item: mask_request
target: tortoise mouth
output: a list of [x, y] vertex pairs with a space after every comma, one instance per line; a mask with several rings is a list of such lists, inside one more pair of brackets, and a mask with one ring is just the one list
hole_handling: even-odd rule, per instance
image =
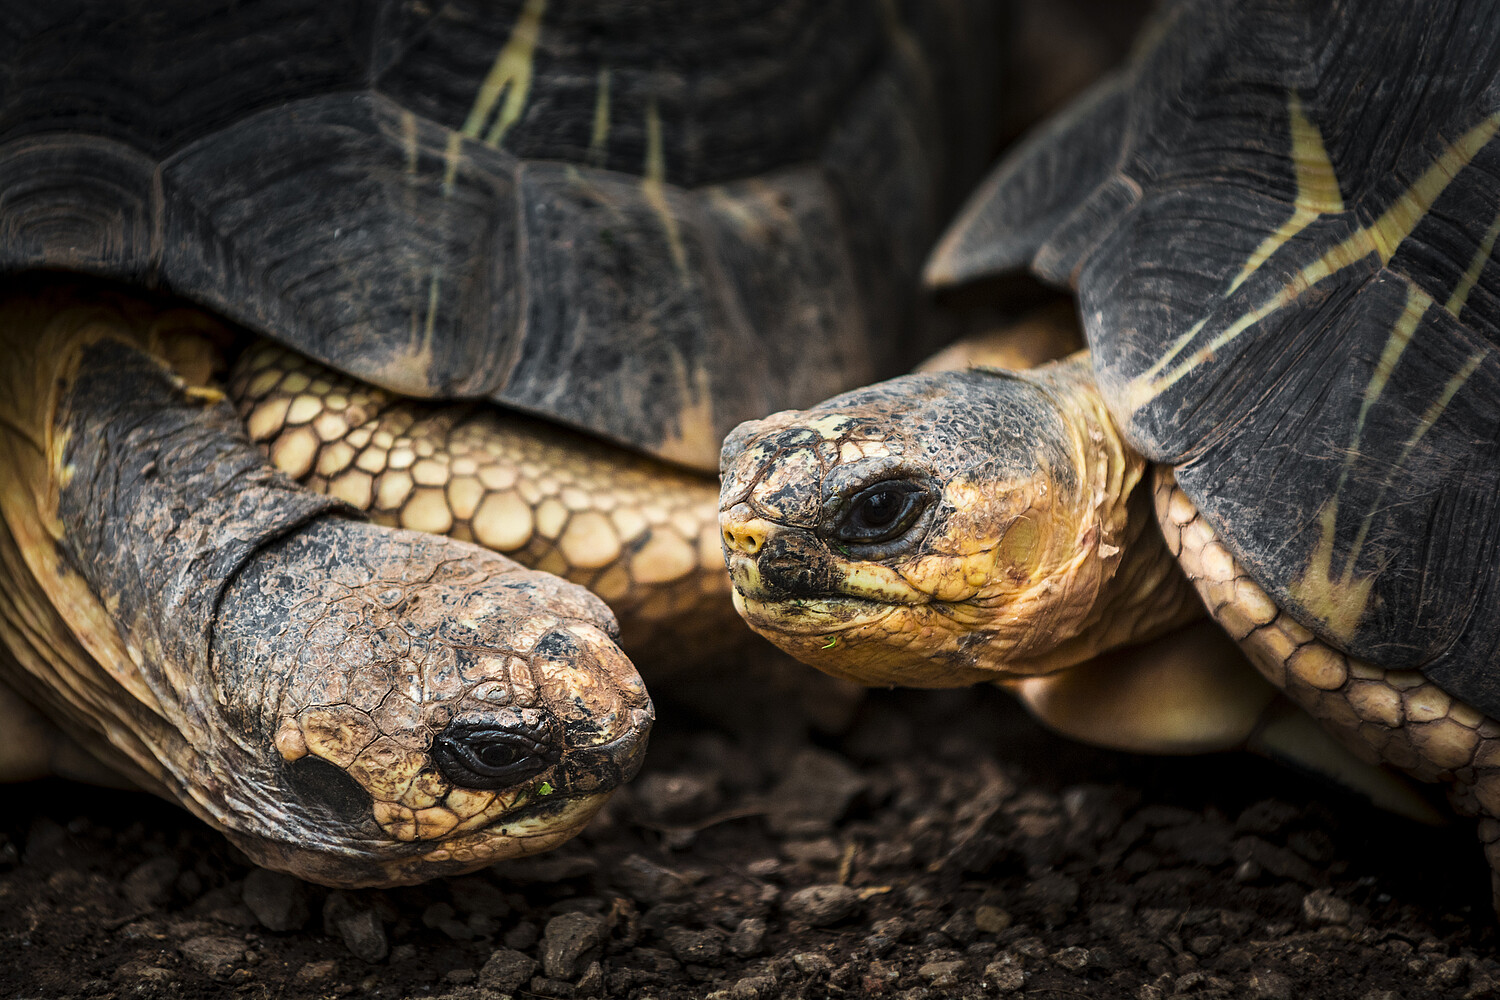
[[832, 635], [836, 633], [877, 624], [892, 614], [911, 605], [844, 594], [803, 597], [748, 593], [737, 585], [732, 593], [736, 609], [752, 627], [764, 634], [800, 637]]

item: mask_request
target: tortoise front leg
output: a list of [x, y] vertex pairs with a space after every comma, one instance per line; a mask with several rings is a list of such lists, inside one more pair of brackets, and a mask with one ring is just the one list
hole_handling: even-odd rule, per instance
[[340, 498], [377, 522], [476, 542], [525, 564], [586, 586], [606, 601], [621, 621], [622, 643], [634, 655], [667, 664], [689, 661], [749, 636], [733, 611], [719, 537], [715, 479], [483, 402], [429, 402], [398, 396], [333, 370], [275, 344], [263, 341], [248, 349], [230, 374], [229, 389], [249, 430], [276, 467], [312, 490]]

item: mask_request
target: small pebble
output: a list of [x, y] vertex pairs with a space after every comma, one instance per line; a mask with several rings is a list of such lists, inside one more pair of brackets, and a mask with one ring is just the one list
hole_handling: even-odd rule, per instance
[[1256, 802], [1241, 812], [1235, 823], [1237, 832], [1270, 835], [1278, 833], [1300, 818], [1301, 812], [1297, 807], [1288, 802], [1276, 799], [1267, 799]]
[[494, 951], [479, 972], [477, 979], [478, 985], [502, 994], [512, 994], [529, 982], [539, 968], [538, 963], [528, 955], [514, 949], [502, 948]]
[[511, 910], [511, 906], [504, 893], [499, 889], [478, 878], [451, 879], [447, 882], [454, 906], [459, 913], [472, 915], [481, 915], [493, 918], [502, 918], [508, 916]]
[[984, 982], [999, 993], [1008, 993], [1020, 990], [1025, 983], [1025, 973], [1019, 964], [1006, 961], [995, 961], [986, 966], [983, 974]]
[[828, 926], [852, 917], [862, 909], [862, 902], [857, 892], [848, 886], [836, 884], [813, 885], [794, 893], [784, 905], [788, 915], [816, 927]]
[[1201, 957], [1207, 958], [1215, 954], [1221, 949], [1223, 942], [1223, 936], [1214, 934], [1196, 935], [1188, 940], [1187, 945], [1190, 951]]
[[521, 921], [505, 933], [502, 939], [503, 943], [507, 948], [522, 951], [531, 949], [539, 939], [540, 933], [535, 923], [528, 921]]
[[673, 955], [684, 964], [691, 963], [713, 965], [722, 961], [725, 945], [721, 932], [706, 929], [702, 930], [679, 927], [666, 928], [663, 937]]
[[547, 977], [571, 981], [579, 975], [590, 961], [597, 959], [608, 934], [604, 921], [600, 917], [583, 913], [564, 913], [549, 920], [544, 931], [541, 947], [542, 965]]
[[532, 978], [527, 989], [533, 996], [547, 998], [569, 998], [575, 995], [574, 987], [569, 981], [541, 975], [537, 975]]
[[683, 898], [690, 890], [690, 883], [675, 871], [639, 854], [630, 854], [611, 867], [609, 874], [611, 882], [630, 897], [646, 905]]
[[301, 966], [295, 975], [296, 982], [307, 984], [315, 984], [324, 982], [333, 977], [338, 971], [337, 961], [333, 959], [323, 959], [308, 962]]
[[245, 947], [243, 939], [216, 935], [196, 937], [183, 942], [180, 949], [184, 957], [191, 963], [215, 979], [225, 979], [229, 977], [237, 964], [243, 963], [245, 956]]
[[812, 840], [795, 840], [784, 842], [781, 848], [783, 854], [791, 861], [814, 867], [830, 867], [839, 863], [843, 855], [843, 849], [835, 839], [829, 837]]
[[171, 857], [163, 856], [148, 860], [137, 867], [126, 876], [120, 889], [128, 901], [137, 909], [152, 909], [164, 903], [171, 895], [180, 870], [178, 862]]
[[690, 823], [702, 818], [717, 808], [721, 800], [718, 784], [712, 777], [690, 773], [667, 773], [651, 772], [636, 779], [631, 787], [637, 804], [647, 819], [659, 824]]
[[770, 810], [765, 821], [772, 832], [780, 834], [817, 833], [826, 831], [842, 816], [852, 801], [866, 786], [866, 779], [842, 757], [825, 750], [806, 748], [797, 753], [790, 762], [781, 780], [769, 794]]
[[1025, 897], [1040, 909], [1043, 919], [1048, 923], [1054, 925], [1062, 923], [1079, 898], [1080, 886], [1076, 880], [1056, 872], [1047, 872], [1027, 883], [1024, 893]]
[[959, 945], [966, 945], [972, 943], [978, 935], [978, 929], [976, 923], [970, 914], [962, 910], [955, 913], [939, 927], [940, 932]]
[[1009, 912], [997, 906], [985, 904], [979, 906], [975, 909], [973, 919], [975, 928], [982, 933], [997, 934], [1011, 926], [1013, 922], [1013, 918]]
[[372, 963], [380, 962], [388, 956], [389, 946], [383, 925], [377, 913], [372, 909], [366, 909], [345, 918], [338, 922], [338, 931], [349, 951], [357, 957]]
[[596, 960], [588, 964], [583, 973], [574, 985], [574, 991], [577, 996], [584, 997], [594, 997], [603, 995], [605, 987], [605, 978], [601, 962]]
[[311, 915], [307, 887], [302, 881], [289, 875], [257, 868], [245, 877], [242, 889], [242, 900], [261, 925], [272, 931], [285, 932], [300, 930], [306, 925]]
[[731, 953], [740, 958], [747, 958], [761, 954], [764, 950], [768, 927], [764, 919], [756, 917], [749, 917], [740, 921], [728, 940], [728, 947]]
[[655, 973], [672, 973], [681, 967], [675, 958], [658, 949], [646, 947], [636, 947], [630, 953], [632, 963]]
[[1462, 957], [1453, 957], [1439, 962], [1432, 970], [1429, 976], [1429, 984], [1444, 988], [1451, 988], [1459, 985], [1464, 981], [1469, 970], [1469, 960]]
[[924, 964], [918, 968], [918, 975], [927, 981], [932, 987], [940, 989], [956, 986], [961, 982], [967, 970], [966, 962], [958, 961], [938, 961]]
[[1317, 869], [1293, 851], [1270, 843], [1256, 836], [1245, 836], [1235, 840], [1231, 847], [1231, 854], [1236, 862], [1252, 861], [1263, 871], [1277, 878], [1294, 880], [1307, 885], [1316, 885], [1320, 879]]
[[833, 963], [826, 957], [820, 954], [811, 952], [803, 952], [792, 955], [792, 962], [797, 971], [808, 975], [825, 974], [832, 971]]
[[1268, 971], [1256, 971], [1251, 973], [1248, 979], [1246, 994], [1248, 1000], [1291, 1000], [1294, 987], [1290, 978], [1280, 973]]
[[768, 1000], [776, 994], [776, 981], [768, 976], [750, 976], [739, 980], [728, 990], [731, 1000]]
[[1304, 898], [1302, 907], [1304, 915], [1309, 922], [1315, 926], [1334, 925], [1348, 925], [1352, 914], [1350, 904], [1334, 895], [1331, 890], [1321, 889], [1307, 894]]

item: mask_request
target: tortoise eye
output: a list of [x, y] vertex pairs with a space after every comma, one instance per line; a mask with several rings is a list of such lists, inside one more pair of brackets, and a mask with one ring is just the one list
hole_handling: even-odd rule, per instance
[[489, 743], [479, 745], [473, 748], [474, 756], [486, 767], [498, 770], [513, 766], [524, 759], [525, 755], [520, 748], [503, 743]]
[[894, 539], [910, 528], [928, 504], [929, 492], [917, 484], [902, 480], [888, 480], [868, 486], [852, 497], [844, 515], [832, 531], [837, 540], [857, 544], [874, 544]]
[[541, 773], [558, 761], [561, 752], [548, 732], [530, 730], [520, 725], [505, 726], [454, 722], [433, 741], [431, 752], [439, 771], [454, 785], [464, 788], [491, 789], [510, 787]]

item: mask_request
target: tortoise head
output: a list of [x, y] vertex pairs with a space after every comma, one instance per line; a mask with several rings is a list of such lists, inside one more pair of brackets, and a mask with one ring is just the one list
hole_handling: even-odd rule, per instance
[[267, 794], [257, 795], [262, 816], [246, 832], [226, 823], [226, 832], [259, 862], [321, 882], [344, 885], [413, 882], [551, 848], [575, 835], [615, 788], [635, 774], [643, 756], [653, 711], [640, 678], [613, 640], [614, 620], [603, 604], [583, 589], [460, 542], [326, 518], [263, 551], [238, 575], [221, 602], [214, 642], [215, 673], [227, 716], [246, 731], [265, 735], [244, 748], [264, 766]]
[[1, 563], [27, 571], [0, 573], [0, 606], [21, 607], [41, 638], [11, 645], [33, 692], [101, 756], [214, 825], [261, 864], [333, 886], [389, 885], [460, 873], [499, 859], [542, 851], [569, 838], [641, 764], [653, 710], [636, 670], [615, 643], [616, 621], [602, 601], [580, 587], [463, 541], [351, 520], [338, 501], [307, 491], [274, 471], [247, 438], [233, 409], [213, 387], [191, 386], [169, 368], [178, 314], [103, 292], [95, 299], [61, 286], [36, 297], [6, 299], [0, 341], [30, 393], [0, 394]]
[[1144, 467], [1139, 457], [1127, 462], [1093, 392], [1086, 388], [1086, 363], [1069, 361], [1031, 375], [982, 370], [912, 375], [842, 395], [804, 412], [788, 411], [742, 425], [729, 435], [722, 454], [721, 529], [737, 607], [751, 626], [791, 654], [827, 672], [864, 683], [948, 686], [1048, 670], [1047, 653], [1086, 626], [1099, 592], [1118, 560], [1124, 494]]

